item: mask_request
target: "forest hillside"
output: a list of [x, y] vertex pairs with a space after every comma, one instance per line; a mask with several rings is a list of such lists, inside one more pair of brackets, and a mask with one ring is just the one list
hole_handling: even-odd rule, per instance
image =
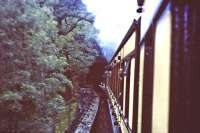
[[46, 133], [61, 132], [69, 126], [74, 117], [77, 107], [76, 93], [79, 91], [79, 85], [84, 84], [90, 67], [98, 56], [102, 56], [101, 48], [99, 47], [97, 37], [98, 31], [93, 24], [95, 19], [94, 15], [87, 11], [86, 7], [81, 0], [0, 0], [0, 74], [0, 131], [4, 133], [37, 133]]

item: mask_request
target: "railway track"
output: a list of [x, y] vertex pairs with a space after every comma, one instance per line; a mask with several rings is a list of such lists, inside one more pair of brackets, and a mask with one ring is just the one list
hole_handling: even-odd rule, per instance
[[72, 123], [69, 129], [64, 132], [66, 133], [89, 133], [91, 129], [92, 125], [94, 121], [98, 110], [99, 104], [99, 98], [92, 89], [88, 88], [81, 88], [80, 91], [80, 93], [78, 97], [78, 112], [77, 112], [75, 120]]
[[104, 92], [104, 91], [99, 88], [98, 92], [97, 90], [97, 94], [98, 94], [100, 98], [100, 102], [98, 111], [94, 122], [91, 130], [91, 133], [110, 133], [114, 132], [112, 130], [112, 125], [110, 116], [109, 111], [107, 100], [107, 98]]
[[65, 133], [103, 133], [112, 133], [112, 126], [109, 111], [107, 100], [107, 98], [104, 92], [100, 88], [95, 91], [94, 91], [91, 89], [85, 88], [81, 88], [81, 90], [80, 94], [78, 98], [79, 106], [79, 110], [77, 114], [76, 118], [72, 123], [70, 127]]

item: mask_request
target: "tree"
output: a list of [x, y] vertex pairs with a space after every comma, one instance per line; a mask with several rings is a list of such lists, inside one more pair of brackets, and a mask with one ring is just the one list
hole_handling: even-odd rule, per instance
[[81, 0], [0, 0], [0, 64], [0, 124], [0, 131], [5, 132], [53, 132], [56, 121], [56, 118], [60, 112], [64, 112], [66, 102], [71, 96], [71, 90], [75, 89], [78, 90], [77, 85], [86, 80], [80, 77], [86, 77], [88, 72], [88, 68], [94, 61], [96, 56], [97, 56], [101, 53], [97, 47], [98, 42], [97, 37], [98, 31], [93, 27], [94, 16], [88, 12]]

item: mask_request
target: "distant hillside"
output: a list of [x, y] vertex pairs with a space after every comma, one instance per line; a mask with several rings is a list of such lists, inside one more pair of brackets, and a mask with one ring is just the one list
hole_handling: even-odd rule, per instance
[[103, 53], [107, 60], [108, 61], [110, 61], [112, 57], [116, 50], [116, 48], [115, 48], [111, 46], [112, 47], [107, 46], [109, 47], [106, 46], [102, 47], [102, 49]]

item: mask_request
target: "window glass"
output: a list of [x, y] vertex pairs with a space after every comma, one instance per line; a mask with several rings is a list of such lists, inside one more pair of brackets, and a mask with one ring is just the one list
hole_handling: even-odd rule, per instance
[[144, 50], [145, 52], [144, 44], [141, 48], [140, 53], [140, 66], [139, 81], [139, 96], [138, 111], [138, 133], [141, 133], [142, 121], [142, 103], [143, 89], [143, 81], [144, 67], [144, 52], [145, 54]]
[[[126, 87], [127, 77], [125, 75], [124, 77], [123, 81], [124, 79], [123, 90], [123, 95], [124, 93], [123, 98], [123, 114], [125, 117], [125, 113], [126, 107], [125, 109], [126, 101]], [[126, 65], [128, 63], [125, 63], [125, 67]]]
[[128, 120], [130, 128], [132, 129], [132, 125], [133, 115], [133, 101], [134, 97], [133, 99], [134, 93], [134, 77], [135, 73], [134, 75], [135, 71], [135, 59], [132, 59], [131, 62], [131, 67], [130, 74], [131, 72], [130, 79], [130, 84], [129, 99], [129, 111]]

